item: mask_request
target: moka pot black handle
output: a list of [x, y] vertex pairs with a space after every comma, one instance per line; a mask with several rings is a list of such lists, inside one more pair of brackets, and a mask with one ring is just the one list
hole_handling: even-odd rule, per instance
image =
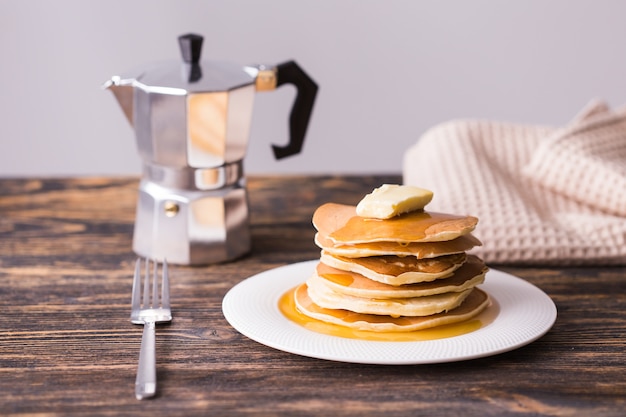
[[313, 109], [318, 89], [318, 85], [307, 75], [295, 61], [287, 61], [276, 66], [276, 87], [287, 84], [293, 84], [297, 91], [295, 99], [291, 109], [289, 120], [289, 130], [290, 134], [289, 143], [284, 146], [272, 145], [275, 158], [279, 159], [297, 154], [301, 151]]

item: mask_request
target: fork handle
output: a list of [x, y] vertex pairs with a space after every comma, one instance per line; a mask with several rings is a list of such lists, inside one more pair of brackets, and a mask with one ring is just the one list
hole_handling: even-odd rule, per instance
[[142, 399], [154, 396], [156, 392], [156, 365], [155, 342], [155, 322], [145, 322], [143, 330], [137, 375], [135, 385], [135, 393], [137, 399]]

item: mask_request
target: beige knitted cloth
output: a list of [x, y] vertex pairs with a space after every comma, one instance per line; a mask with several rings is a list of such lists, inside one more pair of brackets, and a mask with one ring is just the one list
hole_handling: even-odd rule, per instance
[[486, 121], [458, 120], [436, 126], [428, 131], [404, 154], [404, 183], [434, 190], [434, 198], [428, 208], [433, 211], [476, 215], [480, 220], [475, 235], [483, 242], [483, 246], [473, 251], [491, 264], [592, 265], [626, 265], [626, 108], [613, 111], [600, 101], [593, 101], [569, 124], [561, 128], [554, 128]]

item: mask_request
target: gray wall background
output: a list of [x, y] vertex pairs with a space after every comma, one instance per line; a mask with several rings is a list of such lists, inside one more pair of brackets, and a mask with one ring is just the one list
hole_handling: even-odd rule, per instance
[[245, 165], [247, 173], [399, 173], [403, 154], [431, 126], [454, 118], [479, 118], [548, 125], [563, 125], [592, 98], [603, 98], [616, 107], [626, 102], [626, 2], [618, 0], [440, 0], [436, 1], [370, 0], [222, 0], [211, 1], [119, 0], [95, 1], [73, 0], [0, 0], [0, 176], [75, 176], [139, 174], [141, 169], [132, 131], [110, 93], [99, 88], [112, 75], [160, 59], [179, 59], [177, 36], [191, 31], [205, 35], [203, 57], [246, 64], [277, 63], [293, 58], [320, 84], [320, 92], [304, 149], [301, 155], [277, 162], [273, 158], [270, 144], [287, 142], [287, 115], [295, 92], [289, 87], [256, 96], [251, 135]]

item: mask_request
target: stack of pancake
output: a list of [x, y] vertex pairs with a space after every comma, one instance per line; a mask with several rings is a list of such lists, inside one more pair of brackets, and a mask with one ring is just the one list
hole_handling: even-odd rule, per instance
[[466, 320], [479, 314], [489, 303], [487, 294], [475, 287], [483, 282], [488, 269], [482, 260], [465, 252], [482, 243], [471, 234], [478, 221], [476, 217], [428, 212], [423, 209], [433, 196], [429, 191], [398, 185], [384, 185], [370, 193], [356, 206], [328, 203], [321, 206], [314, 213], [313, 224], [317, 231], [314, 242], [322, 249], [321, 257], [314, 274], [296, 290], [294, 298], [299, 311], [307, 316], [326, 322], [361, 330], [384, 332], [413, 331]]

